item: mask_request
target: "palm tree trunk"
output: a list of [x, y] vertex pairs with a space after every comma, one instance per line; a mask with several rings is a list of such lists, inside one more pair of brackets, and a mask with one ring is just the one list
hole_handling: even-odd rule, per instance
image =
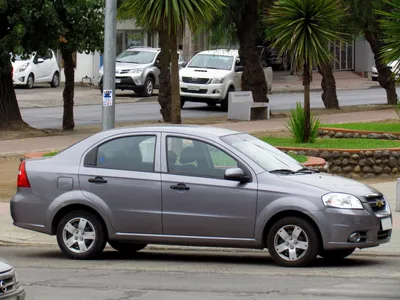
[[256, 102], [269, 102], [267, 95], [268, 91], [266, 79], [263, 69], [258, 56], [257, 45], [257, 26], [259, 18], [259, 0], [247, 0], [246, 9], [242, 17], [235, 20], [235, 25], [237, 29], [240, 44], [239, 55], [244, 69], [242, 77], [242, 89], [246, 91], [252, 91], [254, 100]]
[[28, 126], [22, 119], [18, 103], [13, 85], [12, 76], [12, 66], [10, 60], [9, 53], [0, 54], [0, 118], [0, 129], [10, 129], [12, 130]]
[[311, 76], [309, 66], [306, 62], [304, 65], [303, 75], [304, 97], [304, 112], [305, 116], [304, 133], [304, 138], [303, 142], [307, 144], [310, 140], [311, 123], [310, 106], [310, 90]]
[[181, 124], [181, 108], [180, 93], [179, 74], [178, 57], [177, 53], [178, 49], [177, 44], [177, 38], [176, 33], [170, 33], [170, 37], [171, 69], [171, 109], [172, 112], [171, 117], [171, 123], [176, 124]]
[[170, 65], [171, 61], [170, 52], [170, 40], [169, 35], [167, 30], [158, 30], [159, 38], [159, 42], [161, 49], [159, 57], [159, 62], [160, 74], [159, 78], [160, 82], [158, 101], [161, 107], [160, 112], [163, 118], [164, 122], [171, 122], [171, 72]]
[[65, 88], [64, 86], [63, 97], [64, 107], [62, 125], [63, 130], [73, 130], [75, 126], [74, 119], [74, 110], [73, 112], [74, 106], [74, 80], [75, 64], [73, 60], [73, 52], [68, 50], [61, 50], [63, 61], [64, 59]]
[[319, 66], [318, 67], [318, 71], [322, 76], [321, 86], [323, 90], [321, 97], [326, 109], [340, 109], [336, 90], [336, 82], [333, 73], [332, 63], [326, 63]]
[[364, 31], [364, 35], [366, 39], [369, 43], [371, 47], [371, 49], [374, 54], [374, 58], [378, 73], [378, 81], [381, 87], [386, 90], [387, 100], [387, 105], [393, 105], [397, 104], [398, 98], [396, 91], [395, 81], [393, 77], [392, 78], [392, 73], [390, 69], [386, 65], [381, 62], [381, 54], [382, 46], [381, 42], [372, 32], [368, 31]]

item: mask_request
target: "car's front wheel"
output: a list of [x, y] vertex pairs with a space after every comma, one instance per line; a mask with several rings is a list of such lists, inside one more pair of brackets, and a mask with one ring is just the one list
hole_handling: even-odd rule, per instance
[[270, 229], [267, 239], [267, 247], [270, 254], [274, 261], [281, 266], [290, 267], [297, 267], [306, 266], [316, 259], [319, 248], [319, 237], [314, 227], [306, 220], [299, 217], [286, 217], [276, 222]]
[[330, 250], [323, 250], [319, 252], [319, 256], [323, 257], [325, 259], [330, 261], [334, 261], [341, 260], [347, 257], [352, 254], [355, 250], [355, 248], [351, 248], [351, 249]]
[[154, 87], [154, 81], [151, 77], [147, 77], [145, 81], [144, 86], [141, 90], [141, 93], [140, 93], [142, 97], [149, 97], [153, 95]]
[[88, 211], [72, 211], [62, 218], [58, 225], [57, 232], [57, 241], [60, 248], [67, 257], [74, 259], [89, 259], [94, 258], [102, 252], [106, 244], [107, 239], [106, 236], [106, 231], [98, 217]]
[[108, 243], [109, 243], [111, 247], [120, 252], [125, 253], [134, 253], [139, 251], [143, 249], [148, 245], [146, 244], [139, 244], [126, 242], [116, 241], [109, 240]]
[[31, 75], [30, 73], [27, 79], [26, 88], [31, 89], [33, 88], [34, 82], [34, 76], [31, 72]]

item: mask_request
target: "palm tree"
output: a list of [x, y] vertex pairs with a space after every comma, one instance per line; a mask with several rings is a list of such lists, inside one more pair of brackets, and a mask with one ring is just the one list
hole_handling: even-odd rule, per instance
[[328, 43], [342, 38], [342, 33], [337, 28], [345, 16], [345, 10], [339, 0], [277, 0], [270, 10], [266, 19], [267, 23], [271, 26], [270, 30], [274, 41], [272, 47], [277, 48], [282, 54], [287, 51], [292, 60], [291, 64], [295, 71], [302, 71], [303, 76], [304, 96], [305, 130], [303, 142], [310, 142], [310, 122], [310, 84], [312, 80], [312, 70], [316, 67], [332, 61], [332, 55], [328, 48]]
[[171, 122], [177, 124], [181, 124], [181, 104], [180, 99], [179, 76], [178, 57], [176, 54], [178, 50], [177, 41], [178, 32], [182, 29], [186, 21], [192, 31], [196, 31], [202, 26], [213, 21], [215, 16], [219, 13], [223, 3], [221, 0], [124, 0], [119, 10], [124, 12], [124, 16], [129, 15], [136, 20], [144, 29], [167, 30], [170, 38], [171, 76]]
[[400, 21], [400, 0], [393, 0], [390, 2], [385, 0], [385, 3], [391, 7], [391, 10], [385, 11], [378, 11], [376, 12], [384, 18], [380, 22], [381, 27], [383, 30], [383, 42], [385, 45], [381, 54], [383, 63], [385, 64], [389, 64], [394, 61], [397, 61], [397, 63], [392, 70], [395, 75], [399, 74], [400, 68]]

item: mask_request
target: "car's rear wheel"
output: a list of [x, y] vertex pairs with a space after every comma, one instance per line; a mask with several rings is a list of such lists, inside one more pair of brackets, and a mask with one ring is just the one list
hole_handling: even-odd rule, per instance
[[33, 88], [34, 82], [34, 76], [31, 72], [31, 74], [29, 74], [26, 85], [26, 88], [31, 89]]
[[55, 72], [53, 76], [51, 83], [50, 81], [50, 86], [54, 88], [58, 87], [60, 82], [60, 77], [58, 72]]
[[270, 229], [267, 239], [267, 247], [270, 254], [274, 261], [281, 266], [290, 267], [297, 267], [306, 266], [316, 259], [319, 248], [319, 237], [314, 227], [307, 221], [299, 217], [286, 217], [276, 222]]
[[221, 103], [221, 107], [222, 111], [226, 112], [228, 111], [229, 101], [229, 94], [230, 92], [234, 92], [235, 90], [233, 86], [232, 86], [228, 89], [225, 99], [223, 99]]
[[323, 250], [319, 252], [319, 256], [323, 257], [325, 259], [330, 261], [334, 261], [341, 260], [347, 257], [352, 254], [355, 250], [355, 248], [351, 248], [351, 249], [330, 250]]
[[142, 97], [149, 97], [153, 95], [154, 87], [154, 82], [153, 78], [149, 77], [147, 77], [145, 81], [144, 86], [141, 90], [141, 93], [140, 93]]
[[125, 253], [134, 253], [139, 251], [143, 249], [147, 246], [147, 244], [143, 244], [131, 243], [127, 242], [115, 241], [109, 240], [108, 243], [109, 243], [111, 247], [120, 252]]
[[60, 248], [67, 257], [74, 259], [89, 259], [94, 258], [102, 252], [106, 244], [107, 239], [106, 236], [106, 231], [98, 217], [91, 213], [86, 211], [73, 211], [64, 216], [58, 225], [57, 232], [57, 241]]
[[372, 77], [372, 81], [378, 81], [378, 78], [376, 77]]

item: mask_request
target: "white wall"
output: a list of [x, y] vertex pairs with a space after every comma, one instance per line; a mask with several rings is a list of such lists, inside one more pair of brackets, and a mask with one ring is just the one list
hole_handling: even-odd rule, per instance
[[373, 61], [374, 63], [374, 56], [369, 43], [365, 40], [356, 40], [355, 43], [355, 71], [358, 72], [371, 72]]
[[[100, 66], [100, 54], [96, 52], [96, 53], [87, 54], [83, 53], [77, 53], [77, 59], [75, 73], [75, 82], [78, 83], [82, 82], [82, 78], [86, 76], [91, 78], [93, 84], [97, 84], [98, 73]], [[64, 70], [62, 68], [61, 73], [61, 82], [65, 82]], [[86, 79], [85, 82], [89, 82]]]

